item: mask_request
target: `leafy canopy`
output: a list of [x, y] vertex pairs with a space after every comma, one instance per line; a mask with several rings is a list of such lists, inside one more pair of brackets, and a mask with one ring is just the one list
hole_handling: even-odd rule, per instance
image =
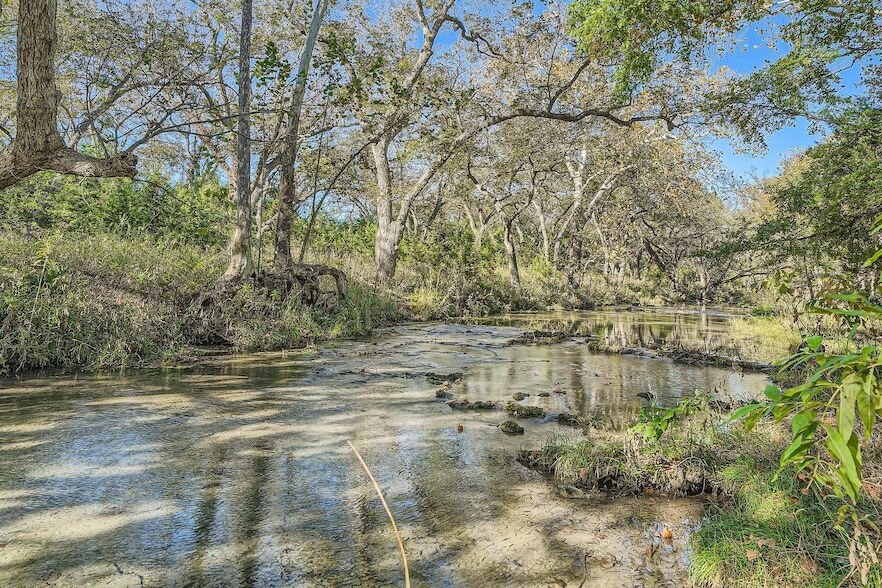
[[[839, 88], [840, 74], [851, 67], [861, 67], [870, 89], [879, 81], [878, 59], [882, 53], [882, 14], [875, 0], [795, 0], [787, 3], [751, 0], [575, 0], [569, 11], [569, 29], [582, 51], [614, 66], [616, 83], [620, 94], [625, 97], [648, 80], [664, 61], [701, 59], [709, 49], [723, 51], [736, 33], [751, 23], [764, 30], [767, 43], [775, 50], [780, 45], [787, 48], [785, 52], [745, 78], [734, 79], [721, 91], [709, 96], [711, 104], [730, 106], [729, 117], [745, 131], [750, 125], [775, 126], [783, 118], [798, 116], [822, 117], [821, 110], [847, 102]], [[708, 113], [715, 111], [709, 104]]]

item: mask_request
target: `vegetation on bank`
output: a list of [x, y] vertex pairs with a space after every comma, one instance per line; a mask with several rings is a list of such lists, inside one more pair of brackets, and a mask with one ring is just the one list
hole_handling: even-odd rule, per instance
[[[872, 282], [868, 292], [846, 278], [833, 283], [808, 306], [808, 314], [839, 325], [848, 335], [835, 337], [809, 336], [796, 352], [778, 361], [788, 386], [767, 385], [764, 401], [740, 407], [729, 415], [716, 411], [700, 395], [672, 407], [649, 406], [623, 438], [601, 434], [598, 439], [549, 444], [539, 452], [524, 455], [525, 460], [565, 481], [577, 483], [594, 490], [695, 494], [709, 492], [725, 502], [711, 509], [692, 541], [691, 574], [699, 586], [882, 586], [882, 426], [882, 346], [877, 335], [882, 324], [882, 308], [875, 296], [877, 282]], [[882, 259], [881, 248], [862, 263], [872, 272]], [[882, 232], [882, 217], [877, 217], [872, 233]]]
[[866, 477], [870, 489], [853, 507], [862, 526], [859, 533], [852, 519], [837, 513], [839, 504], [835, 498], [816, 491], [808, 477], [792, 469], [779, 472], [779, 455], [788, 446], [789, 426], [766, 421], [750, 431], [739, 422], [728, 422], [728, 415], [701, 396], [685, 399], [678, 407], [645, 409], [637, 423], [624, 433], [591, 428], [584, 439], [555, 439], [539, 451], [522, 453], [521, 460], [551, 475], [560, 483], [574, 485], [585, 490], [629, 494], [705, 495], [710, 498], [707, 514], [691, 541], [690, 572], [695, 585], [716, 587], [881, 586], [882, 578], [876, 554], [882, 545], [876, 526], [882, 518], [882, 435], [877, 433], [865, 449]]
[[195, 345], [225, 346], [238, 351], [265, 350], [300, 347], [321, 339], [365, 335], [378, 326], [400, 319], [401, 313], [392, 301], [357, 283], [351, 285], [344, 300], [326, 306], [305, 306], [295, 296], [279, 301], [278, 293], [245, 286], [217, 304], [208, 315], [197, 304], [199, 293], [213, 283], [224, 260], [198, 246], [171, 239], [100, 234], [52, 234], [40, 239], [8, 233], [0, 234], [0, 371], [11, 372], [39, 368], [92, 369], [130, 367], [188, 360]]

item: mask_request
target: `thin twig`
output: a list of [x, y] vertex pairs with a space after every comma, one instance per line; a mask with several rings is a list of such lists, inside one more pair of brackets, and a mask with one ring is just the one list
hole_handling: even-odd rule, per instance
[[397, 540], [401, 556], [404, 574], [405, 588], [410, 588], [410, 580], [409, 575], [408, 562], [403, 542], [392, 513], [384, 497], [381, 489], [366, 463], [357, 449], [349, 440], [347, 442], [353, 451], [372, 482], [378, 496], [382, 503], [390, 521], [392, 528]]

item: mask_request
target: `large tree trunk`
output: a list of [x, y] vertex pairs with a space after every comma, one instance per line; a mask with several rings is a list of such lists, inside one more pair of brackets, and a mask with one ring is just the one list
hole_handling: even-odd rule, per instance
[[66, 146], [57, 129], [57, 117], [60, 95], [55, 84], [54, 58], [56, 43], [56, 0], [20, 0], [18, 20], [17, 49], [17, 81], [16, 136], [12, 143], [0, 153], [0, 189], [10, 186], [39, 171], [55, 171], [61, 173], [91, 177], [135, 177], [137, 158], [131, 153], [126, 152], [107, 160], [86, 156]]
[[511, 285], [517, 291], [521, 291], [521, 283], [516, 250], [512, 236], [512, 221], [503, 222], [503, 241], [509, 269]]
[[397, 220], [391, 218], [391, 201], [386, 200], [378, 205], [378, 222], [375, 240], [375, 266], [376, 276], [379, 282], [386, 283], [394, 276], [396, 269], [400, 243], [404, 227]]
[[223, 278], [234, 281], [244, 278], [252, 272], [251, 251], [251, 193], [250, 187], [251, 177], [250, 107], [251, 97], [250, 54], [252, 13], [252, 0], [242, 0], [242, 9], [239, 51], [239, 85], [237, 131], [236, 175], [236, 214], [234, 231], [230, 244], [230, 261]]
[[388, 144], [385, 138], [370, 145], [375, 168], [378, 193], [376, 201], [377, 215], [377, 231], [375, 239], [375, 272], [377, 280], [382, 283], [388, 282], [394, 275], [396, 268], [400, 241], [403, 234], [403, 223], [400, 217], [407, 214], [404, 202], [398, 218], [393, 218], [393, 212], [391, 174], [388, 157]]
[[289, 119], [284, 141], [284, 149], [281, 155], [281, 174], [279, 194], [279, 203], [275, 244], [274, 269], [282, 272], [292, 264], [291, 247], [291, 230], [295, 212], [295, 193], [297, 176], [295, 166], [299, 144], [298, 138], [302, 107], [307, 83], [307, 77], [317, 36], [328, 5], [328, 0], [318, 0], [314, 12], [307, 38], [300, 59], [296, 75], [295, 83], [288, 111]]

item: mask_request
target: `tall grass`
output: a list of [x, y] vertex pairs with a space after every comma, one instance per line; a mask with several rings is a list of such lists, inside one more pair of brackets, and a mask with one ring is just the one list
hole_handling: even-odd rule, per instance
[[40, 368], [89, 369], [118, 368], [172, 362], [183, 358], [193, 344], [223, 341], [240, 351], [265, 350], [303, 346], [319, 339], [362, 335], [401, 316], [394, 302], [355, 282], [344, 300], [329, 307], [311, 308], [302, 306], [294, 296], [281, 302], [276, 293], [245, 286], [229, 300], [222, 301], [214, 319], [209, 325], [191, 302], [199, 291], [212, 283], [223, 267], [223, 258], [215, 250], [147, 236], [83, 235], [51, 235], [38, 239], [11, 233], [0, 233], [0, 374]]

